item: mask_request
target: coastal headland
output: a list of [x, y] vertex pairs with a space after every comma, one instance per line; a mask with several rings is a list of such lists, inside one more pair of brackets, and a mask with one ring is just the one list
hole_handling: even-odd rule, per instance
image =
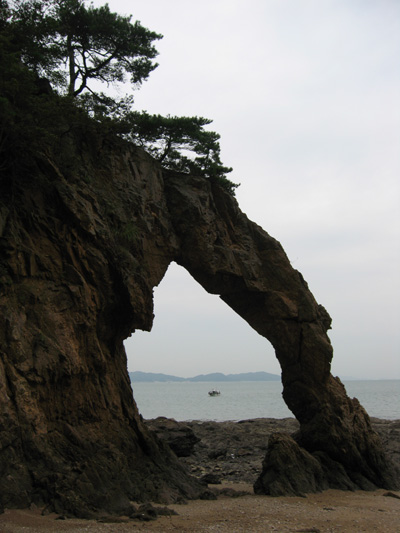
[[[82, 147], [80, 135], [71, 132], [64, 156], [75, 165], [66, 169], [58, 151], [36, 154], [29, 171], [0, 182], [0, 251], [1, 273], [0, 314], [0, 425], [3, 429], [0, 450], [0, 509], [47, 505], [53, 513], [84, 518], [96, 518], [105, 512], [116, 516], [131, 510], [130, 501], [179, 501], [199, 498], [204, 492], [202, 483], [186, 471], [172, 451], [146, 427], [133, 397], [123, 341], [137, 330], [150, 331], [154, 320], [153, 289], [161, 282], [172, 260], [186, 269], [208, 293], [216, 294], [260, 335], [271, 342], [282, 369], [283, 399], [300, 424], [294, 438], [287, 433], [276, 431], [263, 457], [256, 491], [266, 495], [296, 495], [330, 489], [398, 490], [400, 478], [371, 425], [370, 418], [357, 399], [348, 397], [341, 381], [330, 373], [333, 349], [327, 334], [332, 322], [328, 312], [315, 299], [302, 275], [292, 267], [280, 243], [242, 213], [235, 198], [212, 179], [167, 171], [142, 150], [119, 139], [107, 139], [93, 130]], [[294, 486], [289, 471], [301, 469]], [[85, 180], [78, 169], [85, 169]]]
[[[272, 347], [281, 368], [282, 397], [298, 422], [296, 433], [276, 430], [264, 442], [253, 490], [260, 496], [297, 496], [329, 490], [399, 490], [400, 476], [359, 400], [348, 396], [341, 380], [330, 373], [333, 349], [328, 333], [332, 320], [327, 310], [314, 297], [302, 274], [293, 267], [281, 244], [242, 212], [227, 179], [174, 167], [167, 168], [129, 139], [114, 134], [107, 117], [98, 121], [48, 87], [43, 93], [33, 72], [22, 69], [10, 39], [6, 62], [10, 69], [2, 78], [6, 81], [20, 75], [19, 82], [7, 86], [7, 119], [2, 153], [5, 159], [0, 168], [0, 510], [36, 508], [61, 517], [91, 519], [140, 513], [131, 502], [167, 504], [213, 497], [206, 484], [218, 480], [191, 475], [184, 463], [142, 417], [132, 393], [124, 341], [138, 330], [151, 331], [154, 318], [154, 288], [160, 284], [173, 261], [185, 269], [208, 294], [216, 295]], [[253, 436], [249, 425], [239, 450], [218, 450], [216, 461], [246, 459]]]

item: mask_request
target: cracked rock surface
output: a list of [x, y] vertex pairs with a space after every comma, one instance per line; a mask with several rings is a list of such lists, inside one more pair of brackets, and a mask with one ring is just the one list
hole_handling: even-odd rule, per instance
[[[87, 517], [95, 516], [101, 509], [116, 513], [129, 512], [132, 500], [166, 503], [201, 496], [202, 485], [187, 473], [174, 454], [149, 431], [139, 414], [132, 393], [123, 341], [138, 329], [150, 331], [153, 320], [153, 288], [159, 284], [172, 260], [183, 266], [210, 293], [217, 294], [259, 333], [273, 344], [282, 369], [283, 397], [300, 424], [291, 448], [317, 457], [329, 486], [337, 486], [336, 472], [356, 487], [397, 487], [398, 478], [364, 409], [356, 399], [349, 399], [341, 382], [330, 374], [332, 347], [327, 334], [331, 321], [327, 311], [317, 303], [300, 273], [293, 269], [281, 245], [241, 212], [235, 199], [213, 182], [204, 178], [164, 172], [146, 153], [121, 141], [70, 133], [63, 141], [62, 153], [41, 154], [17, 175], [2, 175], [0, 182], [0, 448], [0, 508], [45, 505], [55, 512]], [[261, 490], [268, 492], [268, 484], [280, 482], [271, 478], [267, 460], [260, 475]]]

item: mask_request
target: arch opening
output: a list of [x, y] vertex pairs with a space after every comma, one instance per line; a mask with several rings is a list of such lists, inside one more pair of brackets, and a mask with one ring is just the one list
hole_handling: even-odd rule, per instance
[[[142, 415], [146, 418], [165, 416], [177, 419], [236, 419], [265, 417], [278, 418], [293, 416], [282, 399], [281, 370], [273, 347], [267, 339], [259, 335], [237, 314], [216, 295], [207, 293], [184, 268], [175, 263], [171, 263], [161, 283], [154, 291], [155, 318], [152, 332], [137, 331], [124, 342], [128, 360], [128, 370], [130, 374], [136, 371], [186, 378], [215, 373], [234, 374], [254, 373], [264, 372], [271, 375], [269, 381], [213, 381], [199, 381], [159, 383], [166, 378], [159, 376], [158, 383], [133, 382], [135, 400]], [[223, 392], [219, 401], [210, 403], [207, 392], [215, 386]], [[182, 404], [182, 394], [187, 399]]]

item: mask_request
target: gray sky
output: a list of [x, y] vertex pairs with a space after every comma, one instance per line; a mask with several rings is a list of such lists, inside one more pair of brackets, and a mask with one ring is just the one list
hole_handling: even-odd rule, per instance
[[[400, 2], [388, 0], [204, 0], [200, 3], [186, 0], [108, 0], [111, 10], [130, 15], [148, 28], [165, 36], [157, 45], [159, 66], [136, 94], [136, 108], [155, 113], [213, 118], [212, 129], [221, 135], [222, 161], [235, 169], [229, 178], [241, 184], [236, 195], [242, 210], [282, 244], [293, 266], [302, 272], [318, 302], [325, 306], [334, 320], [330, 336], [334, 348], [333, 373], [342, 377], [351, 376], [369, 379], [400, 378], [400, 96]], [[220, 371], [226, 373], [253, 371], [281, 372], [271, 346], [217, 298], [206, 293], [182, 268], [172, 265], [155, 293], [155, 320], [152, 334], [137, 332], [126, 343], [130, 370], [168, 373], [183, 376]]]

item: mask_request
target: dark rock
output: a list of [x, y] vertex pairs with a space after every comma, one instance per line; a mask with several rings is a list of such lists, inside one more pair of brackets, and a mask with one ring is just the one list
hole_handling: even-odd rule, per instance
[[207, 484], [221, 484], [221, 476], [217, 474], [213, 473], [209, 473], [204, 475], [200, 478], [202, 480], [201, 481]]
[[325, 478], [323, 470], [319, 461], [309, 453], [300, 447], [290, 436], [280, 433], [276, 433], [270, 436], [267, 453], [263, 463], [263, 468], [262, 472], [254, 485], [254, 492], [257, 494], [267, 494], [273, 496], [281, 496], [285, 495], [298, 496], [303, 496], [307, 493], [312, 492], [318, 492], [328, 488], [328, 484]]
[[216, 500], [217, 498], [217, 497], [214, 491], [210, 490], [206, 490], [201, 493], [200, 498], [202, 500]]
[[203, 476], [211, 473], [218, 476], [221, 480], [237, 482], [242, 481], [253, 484], [261, 469], [261, 464], [266, 452], [269, 436], [275, 431], [285, 431], [292, 434], [299, 429], [299, 423], [293, 418], [285, 419], [257, 419], [234, 422], [193, 421], [182, 423], [189, 426], [200, 440], [194, 447], [192, 456], [180, 459], [185, 464], [192, 474], [202, 479]]
[[157, 510], [149, 503], [147, 503], [142, 505], [133, 513], [130, 516], [131, 519], [136, 519], [142, 521], [152, 521], [157, 519], [158, 515]]
[[388, 420], [373, 418], [371, 420], [374, 430], [378, 433], [387, 455], [400, 468], [400, 420]]
[[167, 507], [154, 506], [148, 502], [137, 507], [133, 506], [131, 513], [129, 515], [130, 519], [136, 519], [142, 521], [151, 521], [155, 520], [160, 516], [170, 516], [177, 515], [177, 512]]
[[395, 499], [400, 499], [400, 495], [395, 493], [391, 491], [389, 491], [385, 493], [384, 492], [383, 496], [388, 497], [397, 498]]
[[[294, 419], [256, 419], [233, 422], [193, 421], [181, 423], [185, 425], [189, 425], [200, 440], [195, 446], [192, 455], [188, 458], [180, 459], [194, 475], [202, 479], [209, 474], [218, 476], [221, 482], [246, 482], [254, 484], [259, 477], [262, 463], [265, 459], [268, 442], [272, 434], [277, 432], [291, 434], [295, 437], [298, 433], [298, 422]], [[357, 484], [341, 464], [334, 461], [326, 454], [322, 452], [315, 452], [311, 455], [321, 464], [324, 477], [329, 487], [344, 490], [354, 490], [358, 488]], [[384, 436], [384, 451], [393, 462], [395, 468], [400, 466], [400, 454], [398, 454], [400, 443], [397, 437], [397, 429], [400, 425], [400, 421], [389, 421], [373, 419], [373, 428]], [[228, 444], [225, 456], [213, 457], [209, 450], [214, 444], [218, 448], [223, 443]], [[239, 453], [240, 449], [246, 449], [246, 454]], [[230, 456], [235, 455], [235, 460]], [[236, 465], [234, 470], [231, 465]], [[359, 483], [364, 483], [360, 478]]]
[[178, 457], [189, 457], [193, 451], [194, 446], [200, 439], [197, 437], [189, 426], [183, 424], [179, 424], [174, 420], [163, 417], [159, 417], [148, 422], [148, 427], [156, 433], [157, 437], [161, 439], [169, 445], [169, 446]]
[[208, 457], [211, 459], [215, 459], [222, 458], [226, 457], [227, 451], [227, 449], [225, 448], [220, 448], [218, 449], [212, 450], [208, 452]]
[[[293, 269], [281, 245], [240, 211], [237, 201], [213, 180], [164, 171], [148, 154], [122, 141], [77, 130], [63, 136], [63, 141], [37, 155], [23, 172], [0, 180], [0, 482], [0, 507], [28, 507], [32, 501], [67, 516], [97, 517], [100, 513], [124, 514], [132, 501], [155, 501], [165, 504], [184, 498], [198, 497], [204, 486], [188, 474], [174, 453], [144, 425], [133, 398], [123, 341], [137, 329], [150, 331], [153, 320], [153, 288], [159, 284], [172, 260], [184, 267], [209, 292], [217, 295], [272, 344], [282, 368], [283, 397], [301, 425], [296, 440], [306, 453], [326, 456], [325, 464], [340, 464], [354, 484], [364, 487], [369, 484], [394, 490], [400, 478], [384, 454], [382, 443], [357, 399], [349, 399], [341, 382], [329, 373], [333, 351], [327, 333], [331, 320], [325, 309], [316, 302], [301, 274]], [[248, 447], [231, 439], [221, 447], [227, 448], [229, 473], [239, 472], [237, 452]], [[186, 429], [171, 441], [178, 454], [188, 454], [195, 443]]]
[[331, 459], [327, 454], [320, 452], [314, 452], [313, 456], [319, 461], [323, 469], [326, 480], [329, 487], [334, 489], [343, 490], [349, 490], [353, 491], [360, 487], [356, 483], [352, 481], [344, 467], [339, 463]]

